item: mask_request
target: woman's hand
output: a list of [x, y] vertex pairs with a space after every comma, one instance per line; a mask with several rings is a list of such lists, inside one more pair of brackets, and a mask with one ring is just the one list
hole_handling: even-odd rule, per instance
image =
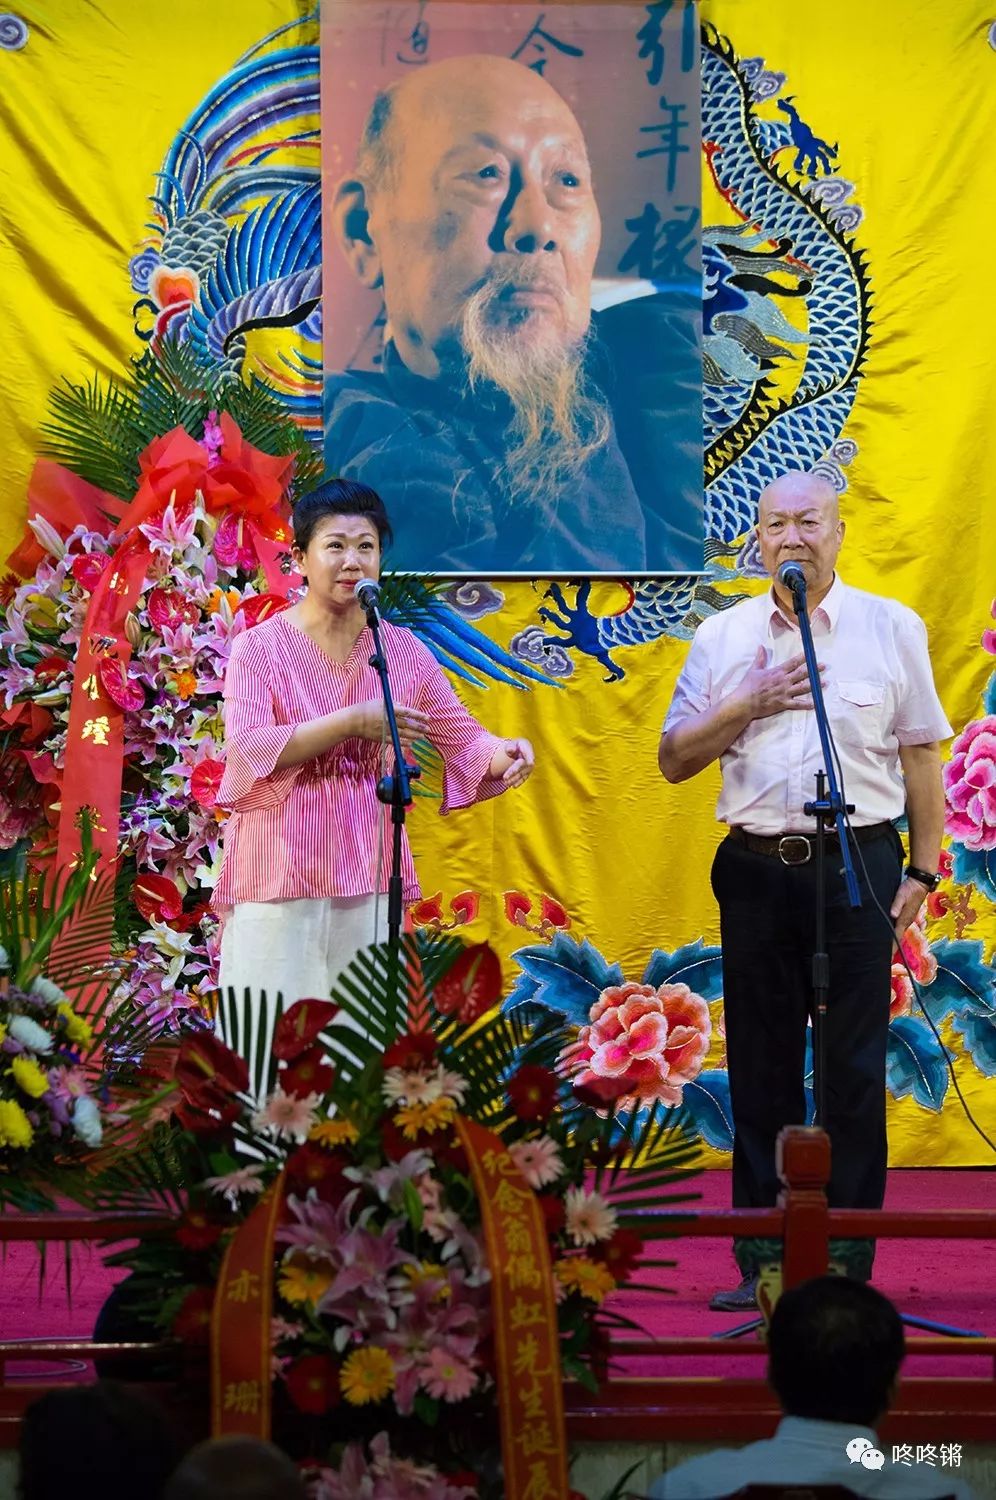
[[[349, 718], [348, 734], [376, 742], [388, 738], [383, 700], [372, 699], [350, 707], [347, 711]], [[400, 740], [407, 745], [416, 740], [428, 738], [429, 718], [425, 711], [405, 705], [395, 705]]]
[[494, 779], [501, 779], [506, 787], [516, 787], [522, 785], [528, 778], [534, 768], [535, 758], [532, 745], [526, 738], [505, 740], [504, 745], [493, 756], [489, 769], [490, 776]]

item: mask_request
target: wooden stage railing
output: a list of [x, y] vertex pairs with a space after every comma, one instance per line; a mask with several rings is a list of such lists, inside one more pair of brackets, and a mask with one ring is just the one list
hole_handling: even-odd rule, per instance
[[[596, 1397], [573, 1383], [567, 1389], [568, 1433], [574, 1441], [651, 1442], [750, 1439], [772, 1431], [779, 1411], [763, 1375], [764, 1346], [755, 1332], [737, 1343], [713, 1338], [613, 1339], [611, 1350], [616, 1369]], [[882, 1211], [829, 1209], [824, 1192], [829, 1175], [829, 1143], [821, 1131], [796, 1126], [782, 1133], [779, 1165], [784, 1187], [775, 1209], [636, 1214], [647, 1237], [761, 1237], [783, 1240], [783, 1281], [787, 1287], [828, 1271], [831, 1238], [996, 1238], [996, 1209], [894, 1214]], [[996, 1338], [916, 1337], [907, 1340], [910, 1353], [952, 1362], [972, 1360], [972, 1373], [905, 1377], [881, 1435], [888, 1442], [991, 1442], [996, 1434]], [[163, 1397], [182, 1406], [187, 1424], [196, 1423], [196, 1401], [207, 1407], [207, 1362], [168, 1343], [99, 1344], [92, 1341], [49, 1339], [27, 1343], [0, 1341], [0, 1447], [13, 1446], [24, 1406], [55, 1382], [10, 1380], [7, 1366], [16, 1362], [54, 1360], [127, 1364], [130, 1379], [135, 1366], [161, 1367], [172, 1359], [177, 1375], [154, 1386]], [[173, 1232], [176, 1221], [157, 1213], [102, 1214], [0, 1215], [0, 1241], [119, 1241]], [[633, 1378], [619, 1373], [619, 1360], [682, 1361], [681, 1372]], [[722, 1365], [721, 1373], [695, 1374], [695, 1365], [705, 1359]], [[980, 1275], [989, 1276], [989, 1260], [980, 1261]]]

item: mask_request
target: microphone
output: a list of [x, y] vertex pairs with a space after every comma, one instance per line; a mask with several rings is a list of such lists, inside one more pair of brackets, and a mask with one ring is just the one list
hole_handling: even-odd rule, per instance
[[370, 579], [364, 579], [357, 586], [354, 592], [355, 597], [368, 616], [372, 613], [377, 613], [381, 590], [379, 583]]
[[777, 581], [791, 592], [794, 597], [801, 596], [805, 597], [807, 587], [805, 574], [802, 566], [798, 561], [790, 560], [782, 564], [777, 571]]

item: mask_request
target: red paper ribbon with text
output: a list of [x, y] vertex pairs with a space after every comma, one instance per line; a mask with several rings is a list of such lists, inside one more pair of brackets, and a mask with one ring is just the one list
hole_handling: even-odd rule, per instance
[[283, 1204], [285, 1178], [282, 1172], [232, 1237], [225, 1254], [215, 1294], [211, 1323], [211, 1407], [213, 1436], [238, 1435], [269, 1439], [271, 1432], [271, 1328], [273, 1293], [275, 1233]]
[[569, 1490], [558, 1327], [546, 1228], [537, 1200], [498, 1135], [458, 1115], [455, 1126], [468, 1159], [481, 1210], [483, 1230], [491, 1274], [491, 1297], [495, 1336], [499, 1410], [506, 1500], [567, 1500]]

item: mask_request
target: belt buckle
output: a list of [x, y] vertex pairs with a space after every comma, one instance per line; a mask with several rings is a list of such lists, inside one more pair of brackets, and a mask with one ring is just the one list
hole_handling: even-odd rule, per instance
[[805, 835], [797, 834], [784, 836], [778, 841], [777, 852], [779, 857], [783, 864], [790, 866], [803, 865], [811, 859], [811, 843], [809, 837]]

